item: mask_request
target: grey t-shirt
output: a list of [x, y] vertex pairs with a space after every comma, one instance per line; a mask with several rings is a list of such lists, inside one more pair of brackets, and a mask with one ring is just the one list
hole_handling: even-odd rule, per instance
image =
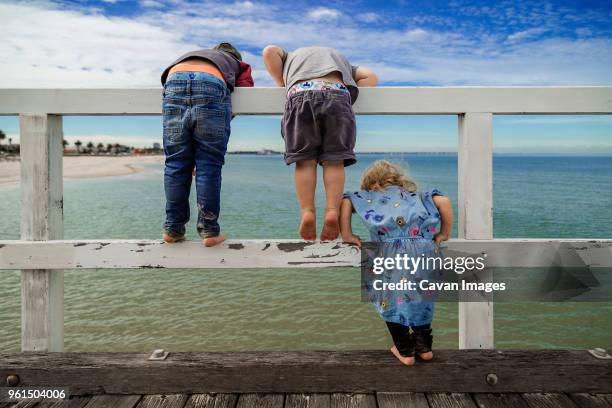
[[299, 48], [291, 52], [283, 51], [283, 78], [287, 89], [300, 81], [321, 77], [336, 71], [340, 72], [344, 83], [349, 90], [353, 104], [356, 100], [359, 92], [355, 80], [355, 72], [358, 66], [352, 66], [346, 58], [339, 52], [333, 48], [325, 47], [313, 46], [309, 47]]

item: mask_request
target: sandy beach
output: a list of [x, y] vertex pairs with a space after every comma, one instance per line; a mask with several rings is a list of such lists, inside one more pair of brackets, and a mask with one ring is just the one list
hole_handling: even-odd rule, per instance
[[[63, 159], [63, 173], [64, 179], [82, 179], [115, 176], [127, 175], [143, 171], [146, 164], [163, 163], [163, 156], [65, 156]], [[20, 161], [10, 161], [4, 160], [0, 162], [0, 186], [15, 184], [19, 182], [20, 178]]]

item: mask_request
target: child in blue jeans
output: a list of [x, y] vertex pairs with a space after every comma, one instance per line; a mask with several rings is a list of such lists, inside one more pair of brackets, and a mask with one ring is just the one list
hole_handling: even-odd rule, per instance
[[202, 49], [185, 54], [170, 65], [162, 74], [163, 94], [163, 138], [165, 158], [164, 182], [166, 199], [166, 218], [163, 237], [165, 242], [172, 243], [185, 240], [185, 226], [190, 216], [189, 197], [194, 166], [198, 209], [197, 230], [205, 246], [213, 246], [223, 241], [218, 220], [220, 209], [221, 173], [230, 133], [230, 121], [232, 117], [231, 94], [235, 86], [254, 86], [249, 65], [242, 62], [240, 53], [229, 43], [221, 43], [213, 49]]
[[[425, 257], [439, 257], [438, 244], [450, 238], [453, 222], [453, 212], [451, 202], [436, 189], [425, 192], [418, 192], [415, 183], [408, 178], [399, 166], [380, 160], [371, 165], [363, 174], [360, 191], [345, 193], [340, 210], [340, 231], [344, 241], [361, 246], [361, 239], [352, 233], [351, 218], [353, 211], [359, 216], [369, 231], [371, 240], [378, 243], [385, 258], [394, 258], [399, 254], [405, 254], [412, 258]], [[434, 310], [434, 301], [417, 290], [385, 291], [375, 290], [366, 282], [371, 301], [387, 325], [393, 341], [392, 353], [405, 365], [413, 365], [415, 361], [415, 353], [424, 360], [430, 360], [434, 357], [431, 348], [433, 339], [431, 326]], [[396, 283], [405, 280], [435, 279], [438, 271], [422, 266], [408, 274], [405, 270], [393, 269], [380, 276], [384, 279]]]

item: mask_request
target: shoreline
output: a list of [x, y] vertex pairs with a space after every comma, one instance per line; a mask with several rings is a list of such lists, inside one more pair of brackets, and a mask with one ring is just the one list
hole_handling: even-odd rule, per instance
[[[139, 173], [145, 170], [144, 165], [151, 164], [162, 164], [164, 160], [164, 155], [126, 156], [96, 156], [83, 155], [79, 156], [63, 156], [63, 178], [67, 180], [74, 179], [89, 179], [107, 177], [122, 176]], [[20, 181], [20, 160], [0, 160], [0, 187], [14, 185], [18, 185]]]

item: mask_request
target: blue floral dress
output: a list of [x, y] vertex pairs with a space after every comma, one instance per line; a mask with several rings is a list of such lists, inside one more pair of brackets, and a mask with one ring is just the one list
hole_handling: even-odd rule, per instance
[[[425, 192], [409, 192], [397, 186], [391, 186], [382, 191], [361, 191], [345, 193], [344, 198], [350, 199], [355, 212], [362, 220], [369, 231], [371, 241], [379, 243], [376, 256], [381, 256], [395, 258], [396, 254], [405, 254], [411, 257], [428, 257], [433, 258], [441, 256], [438, 247], [432, 239], [439, 229], [440, 215], [433, 201], [433, 196], [442, 194], [436, 189]], [[418, 326], [431, 323], [433, 318], [435, 293], [419, 289], [419, 281], [424, 280], [435, 281], [440, 279], [441, 271], [422, 265], [412, 274], [403, 269], [388, 269], [380, 275], [371, 275], [372, 279], [364, 279], [364, 285], [375, 308], [385, 321], [408, 326]], [[415, 290], [373, 290], [372, 285], [373, 279], [381, 279], [385, 282], [415, 281]]]

